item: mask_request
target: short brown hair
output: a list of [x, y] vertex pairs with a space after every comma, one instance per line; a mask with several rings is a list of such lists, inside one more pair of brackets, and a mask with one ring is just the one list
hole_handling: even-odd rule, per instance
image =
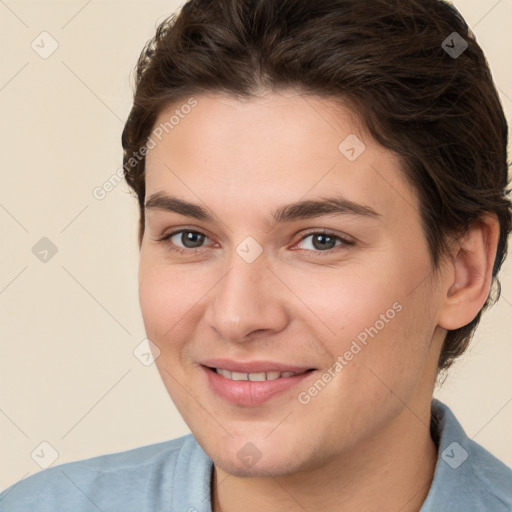
[[[500, 286], [496, 276], [505, 258], [511, 223], [511, 207], [508, 197], [507, 148], [508, 126], [485, 56], [461, 15], [451, 5], [438, 0], [192, 0], [184, 5], [179, 14], [170, 16], [158, 26], [155, 36], [145, 46], [137, 62], [134, 104], [122, 133], [123, 159], [126, 180], [137, 196], [140, 208], [139, 244], [144, 234], [145, 158], [139, 155], [154, 127], [155, 120], [165, 107], [195, 94], [218, 92], [251, 98], [260, 90], [277, 90], [291, 88], [315, 95], [338, 98], [352, 106], [370, 135], [379, 143], [399, 155], [405, 175], [418, 195], [424, 231], [435, 270], [446, 250], [448, 237], [462, 233], [475, 221], [487, 213], [496, 214], [500, 224], [500, 234], [493, 274], [493, 291], [474, 320], [464, 327], [448, 332], [439, 361], [439, 370], [446, 369], [466, 348], [485, 308], [500, 296]], [[459, 56], [447, 52], [445, 40], [452, 49], [456, 42], [466, 48]]]

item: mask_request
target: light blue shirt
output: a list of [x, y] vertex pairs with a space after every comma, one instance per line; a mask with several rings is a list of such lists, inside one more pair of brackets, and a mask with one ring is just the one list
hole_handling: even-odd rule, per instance
[[[11, 486], [0, 494], [0, 512], [211, 512], [210, 489], [213, 464], [191, 434], [180, 438], [131, 450], [64, 464], [49, 468], [26, 478]], [[433, 406], [440, 418], [439, 430], [440, 445], [433, 482], [420, 512], [512, 512], [512, 470], [467, 436], [447, 405], [434, 399]]]

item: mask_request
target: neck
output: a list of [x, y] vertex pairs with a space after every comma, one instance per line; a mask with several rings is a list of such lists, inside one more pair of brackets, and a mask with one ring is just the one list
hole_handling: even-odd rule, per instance
[[347, 512], [380, 512], [384, 510], [399, 510], [403, 512], [419, 512], [427, 495], [433, 478], [437, 455], [437, 448], [430, 435], [430, 405], [419, 414], [405, 407], [395, 420], [378, 435], [364, 441], [350, 452], [343, 452], [320, 466], [292, 474], [266, 478], [240, 478], [227, 474], [220, 468], [214, 467], [212, 487], [212, 512], [237, 512], [243, 502], [245, 512], [258, 512], [269, 509], [279, 512], [288, 512], [300, 510], [321, 510], [327, 512], [343, 510]]

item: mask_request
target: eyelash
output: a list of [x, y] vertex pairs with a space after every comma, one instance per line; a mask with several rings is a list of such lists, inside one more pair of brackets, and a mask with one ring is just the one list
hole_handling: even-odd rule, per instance
[[[338, 250], [344, 246], [352, 246], [356, 243], [327, 230], [317, 230], [305, 234], [296, 245], [311, 236], [321, 234], [334, 238], [342, 243], [332, 248], [324, 251], [317, 250], [301, 249], [313, 255], [318, 256], [327, 254], [329, 255]], [[206, 238], [209, 238], [205, 234], [195, 230], [189, 229], [182, 229], [173, 232], [157, 240], [159, 242], [166, 244], [168, 249], [176, 252], [182, 255], [191, 255], [202, 251], [205, 247], [195, 248], [184, 248], [178, 247], [171, 243], [170, 239], [176, 235], [182, 233], [187, 232], [202, 235]]]

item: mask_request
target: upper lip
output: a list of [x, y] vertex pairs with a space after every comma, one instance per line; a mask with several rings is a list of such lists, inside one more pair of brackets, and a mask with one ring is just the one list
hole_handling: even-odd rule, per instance
[[226, 359], [208, 359], [203, 361], [199, 364], [212, 368], [221, 368], [232, 372], [249, 373], [255, 373], [275, 371], [284, 372], [301, 372], [312, 369], [310, 366], [298, 366], [272, 361], [238, 361]]

